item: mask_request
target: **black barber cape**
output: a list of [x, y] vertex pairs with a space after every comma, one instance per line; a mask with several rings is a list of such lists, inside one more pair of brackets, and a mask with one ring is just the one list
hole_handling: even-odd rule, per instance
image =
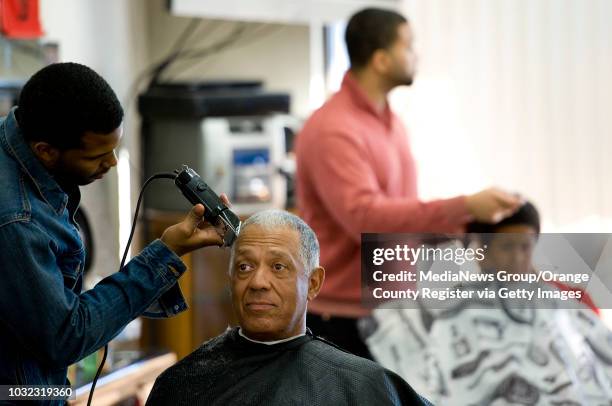
[[345, 352], [320, 339], [313, 337], [311, 333], [286, 342], [270, 345], [251, 342], [240, 335], [236, 327], [205, 343], [195, 351], [159, 376], [147, 401], [147, 405], [313, 405], [430, 405], [396, 374], [371, 361]]

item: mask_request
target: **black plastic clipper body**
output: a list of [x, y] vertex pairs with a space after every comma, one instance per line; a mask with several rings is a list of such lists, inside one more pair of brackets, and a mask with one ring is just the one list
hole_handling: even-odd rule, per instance
[[240, 229], [241, 222], [237, 215], [228, 208], [219, 197], [203, 180], [194, 170], [184, 164], [182, 169], [177, 175], [175, 179], [175, 183], [187, 199], [194, 205], [200, 203], [204, 205], [205, 209], [204, 218], [212, 224], [216, 226], [225, 225], [224, 240], [224, 246], [231, 246], [237, 236]]

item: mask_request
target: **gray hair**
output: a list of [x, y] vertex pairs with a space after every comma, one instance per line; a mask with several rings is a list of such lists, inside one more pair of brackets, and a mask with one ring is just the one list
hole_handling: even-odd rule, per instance
[[[297, 232], [299, 236], [299, 256], [308, 276], [319, 266], [319, 244], [316, 236], [313, 230], [299, 217], [286, 211], [282, 210], [271, 209], [258, 212], [251, 216], [241, 224], [241, 233], [250, 225], [257, 225], [265, 229], [288, 228]], [[234, 243], [231, 248], [230, 261], [230, 275], [232, 272], [235, 250], [237, 243]]]

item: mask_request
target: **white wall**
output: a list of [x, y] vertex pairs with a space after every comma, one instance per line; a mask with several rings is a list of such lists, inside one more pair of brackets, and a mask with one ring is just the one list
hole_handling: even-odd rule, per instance
[[612, 153], [612, 1], [601, 0], [404, 0], [404, 9], [414, 28], [419, 62], [418, 76], [412, 88], [400, 89], [393, 94], [393, 104], [409, 127], [419, 162], [421, 189], [423, 197], [446, 196], [474, 191], [482, 187], [495, 184], [523, 194], [536, 203], [543, 217], [545, 231], [603, 232], [612, 230], [612, 164], [609, 158]]
[[[60, 47], [60, 61], [70, 61], [85, 64], [98, 72], [109, 82], [124, 105], [126, 112], [123, 143], [131, 152], [133, 162], [138, 162], [139, 141], [138, 124], [134, 111], [125, 104], [129, 87], [135, 77], [148, 60], [145, 31], [146, 19], [144, 10], [145, 0], [40, 0], [41, 19], [45, 33], [44, 40], [58, 42]], [[94, 270], [97, 275], [106, 275], [114, 272], [118, 269], [119, 237], [119, 223], [117, 173], [114, 169], [102, 180], [82, 188], [83, 196], [82, 205], [89, 215], [94, 231], [97, 251], [95, 255]], [[134, 171], [133, 176], [138, 176], [138, 172]]]

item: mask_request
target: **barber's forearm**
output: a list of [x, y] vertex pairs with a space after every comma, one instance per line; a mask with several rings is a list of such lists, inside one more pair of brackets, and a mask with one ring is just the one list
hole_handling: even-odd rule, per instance
[[[131, 261], [124, 269], [102, 280], [94, 289], [78, 295], [64, 286], [61, 270], [56, 266], [56, 259], [50, 251], [44, 251], [45, 242], [34, 238], [31, 245], [21, 245], [17, 248], [20, 261], [13, 261], [14, 266], [8, 268], [5, 283], [0, 284], [0, 316], [11, 334], [41, 362], [56, 367], [66, 366], [95, 351], [116, 336], [124, 326], [140, 314], [163, 293], [175, 284], [178, 277], [177, 272], [185, 269], [177, 256], [168, 255], [168, 250], [159, 242], [154, 243]], [[0, 253], [1, 263], [12, 263], [7, 253]]]
[[360, 233], [365, 232], [452, 232], [461, 231], [463, 227], [470, 219], [464, 197], [423, 202], [417, 198], [397, 197], [388, 197], [386, 192], [381, 189], [379, 175], [365, 158], [369, 153], [365, 146], [355, 142], [351, 137], [340, 135], [325, 138], [321, 143], [309, 146], [312, 150], [309, 155], [319, 157], [314, 164], [306, 164], [304, 177], [316, 191], [325, 207], [326, 213], [344, 228], [347, 234], [356, 241], [360, 241]]
[[421, 202], [416, 199], [400, 198], [388, 198], [384, 196], [372, 196], [371, 198], [365, 197], [349, 199], [343, 204], [333, 205], [328, 208], [333, 211], [336, 219], [356, 241], [360, 241], [360, 234], [364, 232], [389, 233], [419, 233], [432, 232], [449, 233], [462, 231], [464, 226], [471, 218], [465, 206], [464, 197], [460, 196], [450, 199], [438, 200], [427, 202]]
[[128, 323], [141, 314], [166, 291], [176, 284], [178, 278], [185, 268], [179, 258], [169, 252], [161, 242], [156, 241], [131, 260], [122, 270], [104, 279], [92, 289], [78, 296], [79, 301], [70, 312], [70, 327], [63, 330], [60, 326], [58, 339], [52, 357], [55, 364], [68, 365], [75, 362], [102, 347], [118, 334]]

